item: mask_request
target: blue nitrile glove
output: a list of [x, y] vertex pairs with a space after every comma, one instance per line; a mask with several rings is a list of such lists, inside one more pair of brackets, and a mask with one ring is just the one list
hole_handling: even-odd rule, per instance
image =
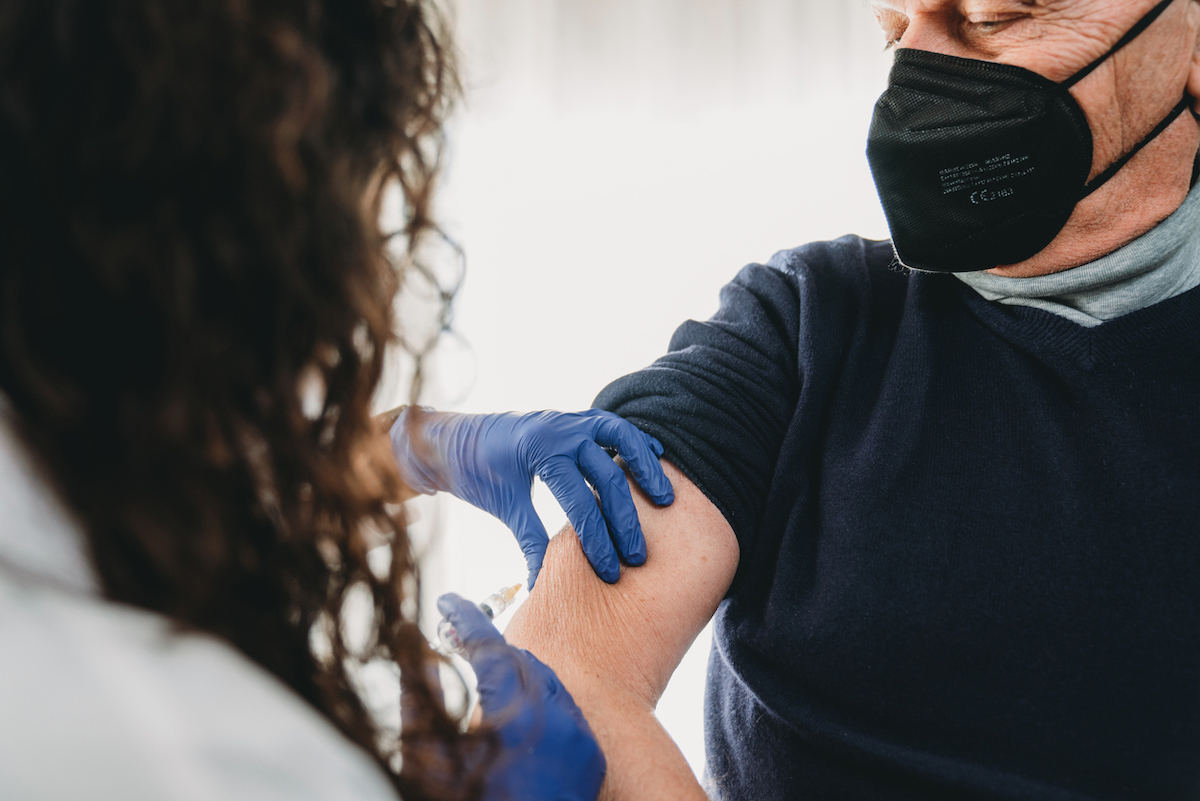
[[[658, 460], [664, 451], [660, 442], [612, 413], [593, 409], [580, 413], [540, 412], [528, 414], [462, 415], [415, 407], [404, 410], [391, 429], [392, 450], [402, 477], [411, 489], [427, 494], [444, 490], [496, 516], [514, 532], [526, 557], [531, 591], [541, 567], [548, 542], [546, 529], [534, 510], [531, 494], [533, 476], [538, 475], [558, 499], [579, 536], [584, 551], [598, 576], [612, 584], [620, 578], [618, 555], [631, 565], [643, 565], [648, 551], [625, 476], [604, 448], [616, 449], [639, 484], [658, 505], [668, 505], [674, 500], [673, 490]], [[595, 488], [600, 498], [600, 508], [588, 484]]]
[[594, 801], [598, 796], [606, 771], [606, 760], [578, 706], [552, 670], [527, 651], [512, 648], [475, 604], [450, 593], [438, 599], [438, 610], [451, 621], [465, 647], [465, 655], [476, 675], [483, 723], [496, 731], [502, 747], [496, 761], [489, 770], [485, 786], [484, 800], [517, 799], [524, 801]]

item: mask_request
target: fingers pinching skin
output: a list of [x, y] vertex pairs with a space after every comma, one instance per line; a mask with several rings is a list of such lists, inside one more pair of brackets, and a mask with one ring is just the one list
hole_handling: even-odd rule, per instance
[[674, 499], [673, 489], [663, 470], [659, 460], [664, 451], [662, 444], [656, 439], [646, 434], [632, 424], [614, 415], [605, 412], [604, 416], [595, 418], [595, 441], [602, 446], [615, 449], [625, 461], [638, 485], [660, 506], [670, 505]]
[[610, 534], [620, 554], [629, 565], [639, 566], [645, 563], [647, 553], [645, 539], [625, 474], [600, 446], [593, 442], [584, 442], [578, 452], [580, 468], [600, 497], [602, 513], [609, 525]]
[[539, 474], [561, 505], [578, 536], [584, 551], [596, 574], [607, 583], [615, 583], [620, 577], [619, 562], [615, 547], [609, 535], [608, 526], [587, 483], [572, 457], [560, 455], [549, 459]]
[[[545, 411], [526, 414], [466, 415], [407, 409], [391, 427], [392, 451], [407, 486], [421, 493], [449, 492], [502, 520], [513, 531], [526, 558], [531, 590], [537, 581], [548, 542], [547, 532], [531, 503], [530, 490], [534, 474], [542, 477], [564, 509], [597, 575], [610, 584], [619, 580], [621, 559], [639, 566], [646, 558], [645, 543], [627, 482], [607, 457], [600, 459], [601, 447], [617, 451], [640, 486], [657, 505], [672, 503], [674, 492], [658, 460], [665, 452], [660, 442], [614, 414], [596, 408], [577, 413]], [[599, 506], [588, 481], [601, 499]]]

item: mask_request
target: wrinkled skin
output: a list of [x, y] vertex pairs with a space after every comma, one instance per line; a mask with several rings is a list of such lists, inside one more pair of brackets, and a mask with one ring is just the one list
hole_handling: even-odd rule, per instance
[[[1068, 78], [1106, 52], [1153, 7], [1159, 0], [870, 0], [889, 45], [1017, 65], [1059, 82]], [[1088, 117], [1095, 143], [1093, 177], [1133, 148], [1178, 102], [1186, 87], [1193, 96], [1200, 96], [1200, 1], [1176, 0], [1152, 26], [1071, 90]], [[1079, 204], [1063, 232], [1042, 252], [1021, 264], [998, 267], [994, 273], [1015, 277], [1043, 275], [1082, 265], [1117, 249], [1151, 229], [1178, 208], [1187, 194], [1200, 141], [1200, 126], [1191, 115], [1184, 115], [1102, 188]]]

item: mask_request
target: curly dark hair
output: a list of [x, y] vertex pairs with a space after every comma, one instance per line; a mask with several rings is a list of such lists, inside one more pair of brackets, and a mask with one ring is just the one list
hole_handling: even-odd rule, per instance
[[[419, 586], [413, 553], [395, 502], [402, 487], [369, 407], [394, 325], [392, 308], [404, 265], [393, 265], [378, 220], [384, 191], [399, 187], [406, 209], [401, 251], [411, 255], [430, 228], [430, 195], [439, 164], [442, 124], [457, 90], [444, 20], [426, 0], [5, 0], [0, 6], [0, 389], [9, 399], [21, 437], [85, 528], [92, 559], [108, 598], [165, 614], [185, 628], [218, 634], [291, 687], [379, 762], [406, 799], [474, 798], [481, 790], [480, 768], [495, 745], [486, 734], [460, 734], [460, 721], [445, 710], [436, 680], [438, 659], [417, 627]], [[399, 736], [374, 720], [355, 679], [355, 666], [380, 658], [398, 665], [405, 713]], [[349, 642], [342, 623], [346, 598], [366, 588], [374, 615], [367, 643]], [[367, 552], [390, 544], [389, 570], [372, 572]]]

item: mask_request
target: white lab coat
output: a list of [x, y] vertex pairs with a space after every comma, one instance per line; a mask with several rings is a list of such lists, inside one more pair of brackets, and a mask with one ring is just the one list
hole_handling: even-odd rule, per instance
[[107, 601], [100, 597], [78, 527], [35, 473], [4, 419], [0, 398], [0, 800], [13, 801], [398, 801], [382, 769], [286, 686], [224, 642], [211, 636], [174, 633], [164, 617]]

